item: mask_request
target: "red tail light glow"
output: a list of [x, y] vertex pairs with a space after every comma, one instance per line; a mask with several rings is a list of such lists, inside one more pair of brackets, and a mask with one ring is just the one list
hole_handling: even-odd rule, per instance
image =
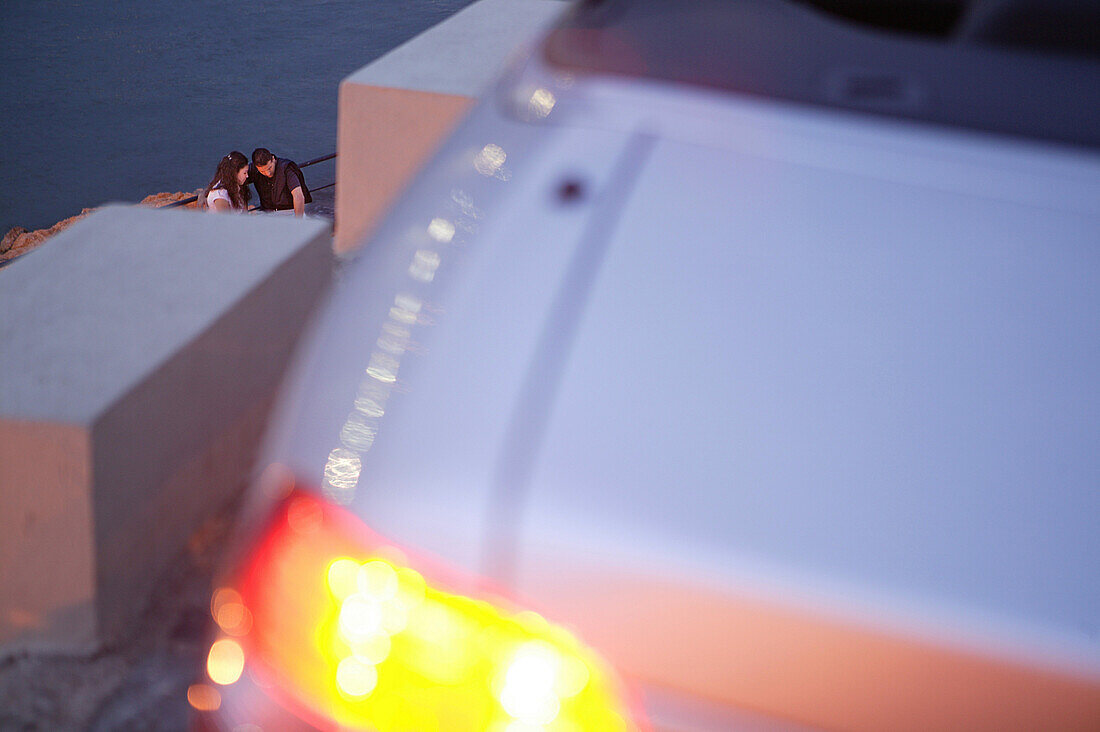
[[568, 632], [497, 594], [472, 589], [486, 584], [454, 574], [428, 560], [410, 555], [368, 529], [349, 512], [307, 494], [295, 493], [280, 506], [233, 588], [216, 591], [211, 610], [225, 635], [210, 648], [207, 673], [217, 685], [235, 683], [245, 662], [283, 706], [320, 728], [336, 726], [384, 731], [402, 729], [492, 730], [610, 730], [635, 728], [615, 676], [600, 658]]

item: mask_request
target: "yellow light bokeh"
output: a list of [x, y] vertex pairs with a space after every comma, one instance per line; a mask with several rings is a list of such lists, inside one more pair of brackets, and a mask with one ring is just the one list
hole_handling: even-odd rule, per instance
[[382, 621], [382, 604], [376, 600], [362, 593], [357, 593], [347, 598], [341, 605], [339, 616], [339, 627], [343, 638], [352, 643], [366, 640], [383, 632]]
[[365, 563], [359, 568], [357, 577], [359, 590], [365, 594], [377, 600], [389, 600], [397, 594], [398, 584], [398, 578], [394, 568], [382, 560], [373, 560]]
[[581, 692], [588, 683], [589, 679], [589, 671], [585, 663], [575, 656], [567, 656], [562, 658], [558, 674], [555, 679], [555, 691], [560, 698], [569, 698]]
[[232, 639], [220, 639], [212, 644], [207, 660], [207, 672], [211, 680], [220, 685], [229, 685], [235, 683], [240, 677], [244, 668], [244, 651], [238, 642]]
[[396, 570], [398, 585], [398, 597], [402, 604], [410, 610], [418, 606], [425, 598], [426, 583], [423, 577], [416, 571], [405, 567], [401, 567]]
[[501, 704], [511, 717], [528, 724], [547, 724], [553, 721], [560, 709], [560, 699], [555, 689], [561, 684], [557, 681], [562, 664], [560, 657], [553, 647], [542, 641], [529, 641], [518, 648], [506, 668], [503, 687], [498, 696]]
[[358, 580], [359, 564], [350, 558], [340, 558], [330, 563], [327, 575], [328, 587], [333, 596], [341, 600], [346, 598], [358, 591]]
[[249, 578], [250, 588], [241, 590], [255, 618], [248, 649], [272, 669], [281, 689], [340, 728], [377, 730], [424, 729], [471, 730], [541, 729], [545, 732], [630, 729], [616, 682], [604, 663], [566, 630], [499, 597], [477, 599], [448, 591], [409, 565], [410, 561], [390, 544], [379, 542], [373, 550], [357, 549], [357, 541], [326, 523], [325, 530], [306, 538], [293, 531], [280, 531]]
[[339, 688], [347, 697], [361, 698], [370, 694], [375, 688], [378, 678], [376, 667], [372, 664], [352, 655], [343, 659], [338, 665], [336, 673], [336, 681]]
[[378, 664], [385, 660], [391, 649], [390, 635], [386, 633], [378, 633], [361, 641], [351, 644], [351, 650], [353, 655], [372, 664]]

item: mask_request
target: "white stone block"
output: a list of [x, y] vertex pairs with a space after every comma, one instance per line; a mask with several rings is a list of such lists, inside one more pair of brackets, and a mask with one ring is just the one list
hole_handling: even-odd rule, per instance
[[118, 637], [143, 608], [150, 589], [202, 520], [223, 507], [244, 483], [272, 396], [307, 315], [332, 274], [331, 238], [327, 223], [281, 217], [216, 215], [112, 205], [98, 211], [0, 273], [0, 551], [0, 654], [26, 648], [82, 649]]
[[492, 84], [519, 46], [539, 36], [569, 5], [559, 0], [479, 0], [344, 79], [339, 91], [335, 251], [343, 253], [358, 247], [404, 188], [481, 94]]

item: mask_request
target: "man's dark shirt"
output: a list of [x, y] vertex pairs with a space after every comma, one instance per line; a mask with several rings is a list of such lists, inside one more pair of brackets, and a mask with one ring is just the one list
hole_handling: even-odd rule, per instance
[[[260, 173], [254, 165], [250, 164], [249, 180], [256, 188], [262, 210], [284, 210], [293, 208], [292, 202], [288, 207], [284, 201], [283, 206], [276, 207], [276, 197], [274, 188], [276, 179], [279, 175], [278, 171], [270, 178]], [[296, 188], [301, 187], [301, 182], [297, 174], [287, 166], [283, 166], [285, 170], [286, 185], [285, 190], [288, 195]], [[277, 159], [277, 165], [283, 163], [283, 159]]]

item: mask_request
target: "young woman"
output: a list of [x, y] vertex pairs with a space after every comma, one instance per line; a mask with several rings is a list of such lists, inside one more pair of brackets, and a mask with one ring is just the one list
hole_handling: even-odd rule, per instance
[[248, 160], [244, 154], [238, 151], [233, 151], [221, 159], [211, 180], [207, 187], [205, 199], [209, 211], [214, 213], [227, 211], [246, 212], [251, 190], [245, 185], [249, 172]]

